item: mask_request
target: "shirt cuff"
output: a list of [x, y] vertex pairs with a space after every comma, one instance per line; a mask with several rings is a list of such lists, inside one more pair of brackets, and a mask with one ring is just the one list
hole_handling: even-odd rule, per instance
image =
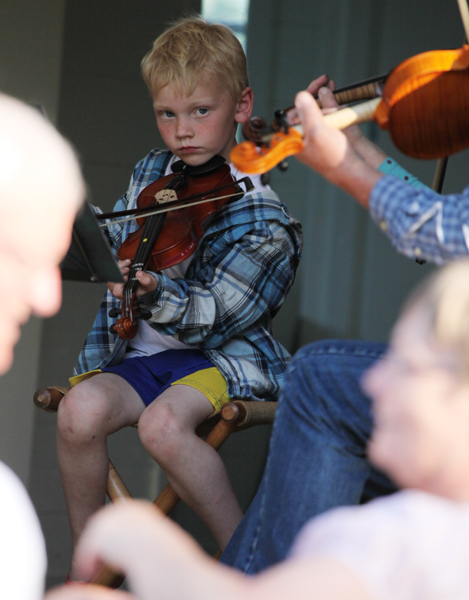
[[378, 168], [378, 170], [386, 175], [390, 175], [395, 177], [406, 182], [415, 187], [421, 187], [425, 185], [416, 177], [408, 172], [400, 165], [396, 161], [389, 157], [387, 157], [381, 164]]

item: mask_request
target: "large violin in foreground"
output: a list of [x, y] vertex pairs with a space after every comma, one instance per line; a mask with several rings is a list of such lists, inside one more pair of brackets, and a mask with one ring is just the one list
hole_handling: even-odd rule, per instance
[[[373, 120], [383, 129], [389, 130], [392, 139], [397, 148], [407, 155], [416, 158], [431, 159], [445, 157], [469, 147], [469, 45], [464, 45], [461, 49], [426, 52], [407, 59], [387, 75], [383, 88], [376, 86], [377, 97], [364, 103], [336, 111], [325, 116], [326, 123], [341, 129], [353, 124]], [[265, 173], [289, 156], [301, 152], [304, 147], [302, 125], [289, 126], [286, 119], [277, 118], [266, 130], [252, 123], [244, 131], [248, 136], [254, 131], [252, 139], [236, 146], [233, 150], [230, 157], [236, 167], [246, 173]], [[345, 101], [350, 102], [356, 99], [350, 89]], [[358, 94], [364, 94], [359, 87]]]
[[111, 309], [109, 316], [113, 318], [119, 317], [111, 328], [111, 332], [116, 333], [123, 339], [132, 338], [137, 334], [138, 318], [148, 319], [152, 314], [137, 300], [136, 293], [138, 282], [136, 275], [138, 271], [146, 269], [156, 272], [175, 266], [188, 258], [195, 252], [199, 241], [214, 215], [230, 201], [241, 198], [245, 192], [239, 184], [244, 183], [248, 192], [253, 187], [248, 177], [237, 181], [233, 179], [229, 166], [221, 156], [215, 156], [209, 162], [197, 167], [191, 167], [180, 161], [174, 163], [172, 174], [163, 177], [150, 184], [137, 196], [137, 210], [98, 215], [100, 220], [124, 216], [121, 223], [130, 212], [136, 220], [140, 228], [128, 236], [116, 253], [120, 260], [131, 259], [132, 263], [124, 290], [122, 309]]

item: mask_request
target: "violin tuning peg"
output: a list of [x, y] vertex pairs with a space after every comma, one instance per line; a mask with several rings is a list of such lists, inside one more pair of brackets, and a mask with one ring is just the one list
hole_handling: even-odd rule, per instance
[[288, 161], [286, 160], [282, 160], [278, 165], [278, 169], [282, 172], [283, 172], [287, 171], [288, 167]]
[[109, 332], [113, 334], [117, 334], [116, 326], [114, 324], [109, 327]]
[[114, 307], [109, 310], [108, 316], [111, 318], [115, 318], [119, 317], [121, 313], [121, 309]]
[[152, 314], [150, 311], [144, 309], [140, 309], [138, 312], [138, 318], [145, 320], [147, 320], [151, 318]]

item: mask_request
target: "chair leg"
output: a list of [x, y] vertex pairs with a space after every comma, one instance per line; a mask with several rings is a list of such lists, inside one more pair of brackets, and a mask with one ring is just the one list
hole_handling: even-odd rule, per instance
[[[107, 494], [111, 502], [127, 502], [133, 499], [129, 491], [113, 464], [111, 460], [109, 460], [109, 470], [107, 486]], [[102, 565], [98, 571], [91, 580], [90, 583], [113, 588], [119, 586], [123, 579], [122, 575], [112, 570], [106, 565]]]
[[111, 461], [109, 459], [109, 470], [107, 486], [107, 494], [111, 502], [120, 501], [125, 501], [132, 498], [131, 494]]

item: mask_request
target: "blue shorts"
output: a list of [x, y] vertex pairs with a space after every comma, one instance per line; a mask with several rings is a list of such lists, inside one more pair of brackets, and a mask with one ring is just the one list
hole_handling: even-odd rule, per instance
[[102, 372], [114, 373], [128, 382], [137, 392], [146, 406], [147, 406], [174, 382], [203, 369], [213, 368], [213, 363], [205, 357], [202, 351], [194, 349], [179, 349], [165, 351], [153, 355], [126, 359], [118, 365], [103, 368]]

